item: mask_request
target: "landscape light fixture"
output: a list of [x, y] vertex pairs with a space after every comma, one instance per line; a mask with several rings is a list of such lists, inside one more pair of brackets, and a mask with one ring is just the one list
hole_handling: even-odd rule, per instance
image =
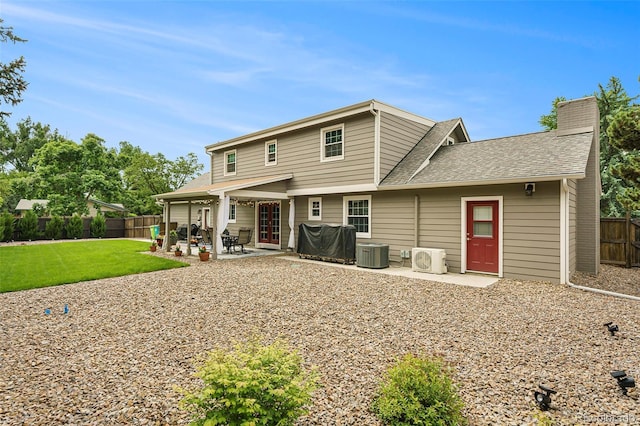
[[621, 389], [623, 395], [627, 395], [628, 388], [635, 387], [635, 381], [632, 377], [628, 376], [624, 370], [611, 371], [611, 376], [616, 379], [618, 384]]
[[551, 399], [551, 395], [557, 393], [556, 391], [545, 386], [539, 384], [539, 388], [544, 392], [534, 391], [534, 396], [535, 400], [539, 407], [543, 411], [547, 411], [550, 409]]
[[526, 183], [524, 187], [526, 196], [532, 196], [533, 192], [535, 192], [535, 183]]
[[615, 336], [615, 333], [619, 331], [619, 329], [617, 325], [612, 322], [609, 322], [604, 324], [604, 326], [606, 326], [608, 330], [611, 334], [613, 336]]

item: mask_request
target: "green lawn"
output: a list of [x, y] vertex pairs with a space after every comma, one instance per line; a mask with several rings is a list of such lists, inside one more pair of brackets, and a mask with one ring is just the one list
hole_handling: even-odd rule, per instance
[[0, 247], [0, 293], [113, 277], [187, 266], [187, 264], [157, 256], [140, 253], [149, 250], [149, 242], [126, 240], [89, 240], [77, 242], [60, 242], [56, 243]]

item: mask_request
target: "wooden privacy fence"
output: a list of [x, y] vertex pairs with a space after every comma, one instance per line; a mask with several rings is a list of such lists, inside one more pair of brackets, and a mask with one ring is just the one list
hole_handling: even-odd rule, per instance
[[[140, 238], [151, 239], [151, 232], [150, 227], [154, 225], [160, 225], [160, 234], [165, 236], [165, 224], [162, 220], [162, 215], [147, 215], [143, 216], [129, 217], [124, 219], [124, 229], [123, 236], [127, 238]], [[177, 230], [177, 222], [170, 222], [170, 230]]]
[[634, 219], [628, 218], [601, 218], [600, 225], [600, 249], [601, 263], [621, 265], [628, 267], [640, 267], [640, 219]]

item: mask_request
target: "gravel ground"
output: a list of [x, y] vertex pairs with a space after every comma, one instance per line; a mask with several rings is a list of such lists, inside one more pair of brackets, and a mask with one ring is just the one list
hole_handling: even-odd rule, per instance
[[[640, 424], [640, 411], [635, 388], [623, 397], [609, 371], [621, 369], [640, 380], [640, 303], [546, 283], [502, 280], [486, 290], [336, 268], [320, 263], [310, 264], [269, 257], [203, 262], [187, 258], [192, 267], [0, 295], [0, 425], [119, 424], [186, 424], [189, 416], [178, 409], [179, 394], [173, 388], [195, 386], [193, 361], [200, 354], [217, 347], [229, 347], [234, 339], [243, 339], [257, 333], [269, 341], [283, 335], [308, 363], [319, 367], [323, 387], [315, 393], [309, 415], [299, 420], [297, 425], [378, 425], [368, 408], [383, 371], [404, 353], [441, 354], [453, 367], [471, 425], [510, 425], [533, 424], [537, 410], [532, 395], [540, 382], [557, 390], [549, 416], [558, 424]], [[603, 324], [613, 320], [621, 330], [613, 337]], [[69, 304], [70, 314], [62, 314], [64, 304]], [[44, 308], [52, 307], [52, 315], [44, 316]]]

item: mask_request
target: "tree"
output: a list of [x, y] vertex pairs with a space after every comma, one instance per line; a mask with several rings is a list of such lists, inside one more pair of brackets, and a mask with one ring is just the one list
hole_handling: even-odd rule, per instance
[[[14, 106], [22, 101], [22, 92], [26, 90], [28, 84], [22, 74], [25, 70], [26, 66], [26, 62], [23, 56], [18, 57], [7, 64], [0, 62], [0, 103], [7, 104]], [[14, 44], [18, 42], [27, 42], [14, 34], [13, 33], [13, 27], [6, 27], [1, 24], [5, 21], [0, 17], [0, 42], [5, 43], [10, 41]], [[0, 111], [0, 117], [8, 116], [12, 113]]]
[[29, 162], [35, 153], [35, 151], [48, 142], [60, 137], [58, 133], [57, 129], [52, 131], [49, 125], [45, 125], [39, 122], [33, 122], [29, 116], [16, 124], [17, 129], [12, 131], [5, 120], [0, 118], [0, 163], [3, 170], [12, 170], [28, 172], [34, 172], [33, 166]]
[[636, 106], [629, 109], [618, 112], [614, 117], [607, 131], [611, 144], [621, 151], [623, 160], [611, 167], [611, 173], [616, 176], [622, 179], [624, 183], [624, 188], [621, 192], [617, 194], [617, 199], [627, 211], [640, 210], [640, 107]]
[[152, 196], [157, 194], [174, 191], [198, 175], [203, 168], [202, 164], [198, 163], [196, 155], [192, 153], [179, 157], [174, 161], [169, 160], [161, 153], [153, 155], [144, 151], [139, 147], [132, 145], [128, 142], [124, 141], [120, 143], [119, 162], [120, 166], [123, 171], [123, 176], [126, 198], [121, 200], [123, 204], [127, 205], [130, 211], [136, 214], [156, 214], [161, 212], [161, 207], [156, 204]]
[[[607, 130], [614, 116], [620, 111], [630, 108], [632, 101], [638, 97], [629, 97], [618, 78], [612, 76], [606, 86], [598, 85], [598, 90], [593, 95], [597, 98], [600, 116], [600, 167], [602, 190], [601, 203], [601, 215], [605, 217], [621, 217], [625, 215], [625, 210], [616, 197], [623, 189], [621, 179], [612, 174], [611, 168], [623, 161], [623, 155], [620, 150], [610, 143]], [[557, 104], [566, 98], [558, 97], [553, 102], [550, 114], [541, 116], [539, 123], [547, 130], [557, 129]]]

